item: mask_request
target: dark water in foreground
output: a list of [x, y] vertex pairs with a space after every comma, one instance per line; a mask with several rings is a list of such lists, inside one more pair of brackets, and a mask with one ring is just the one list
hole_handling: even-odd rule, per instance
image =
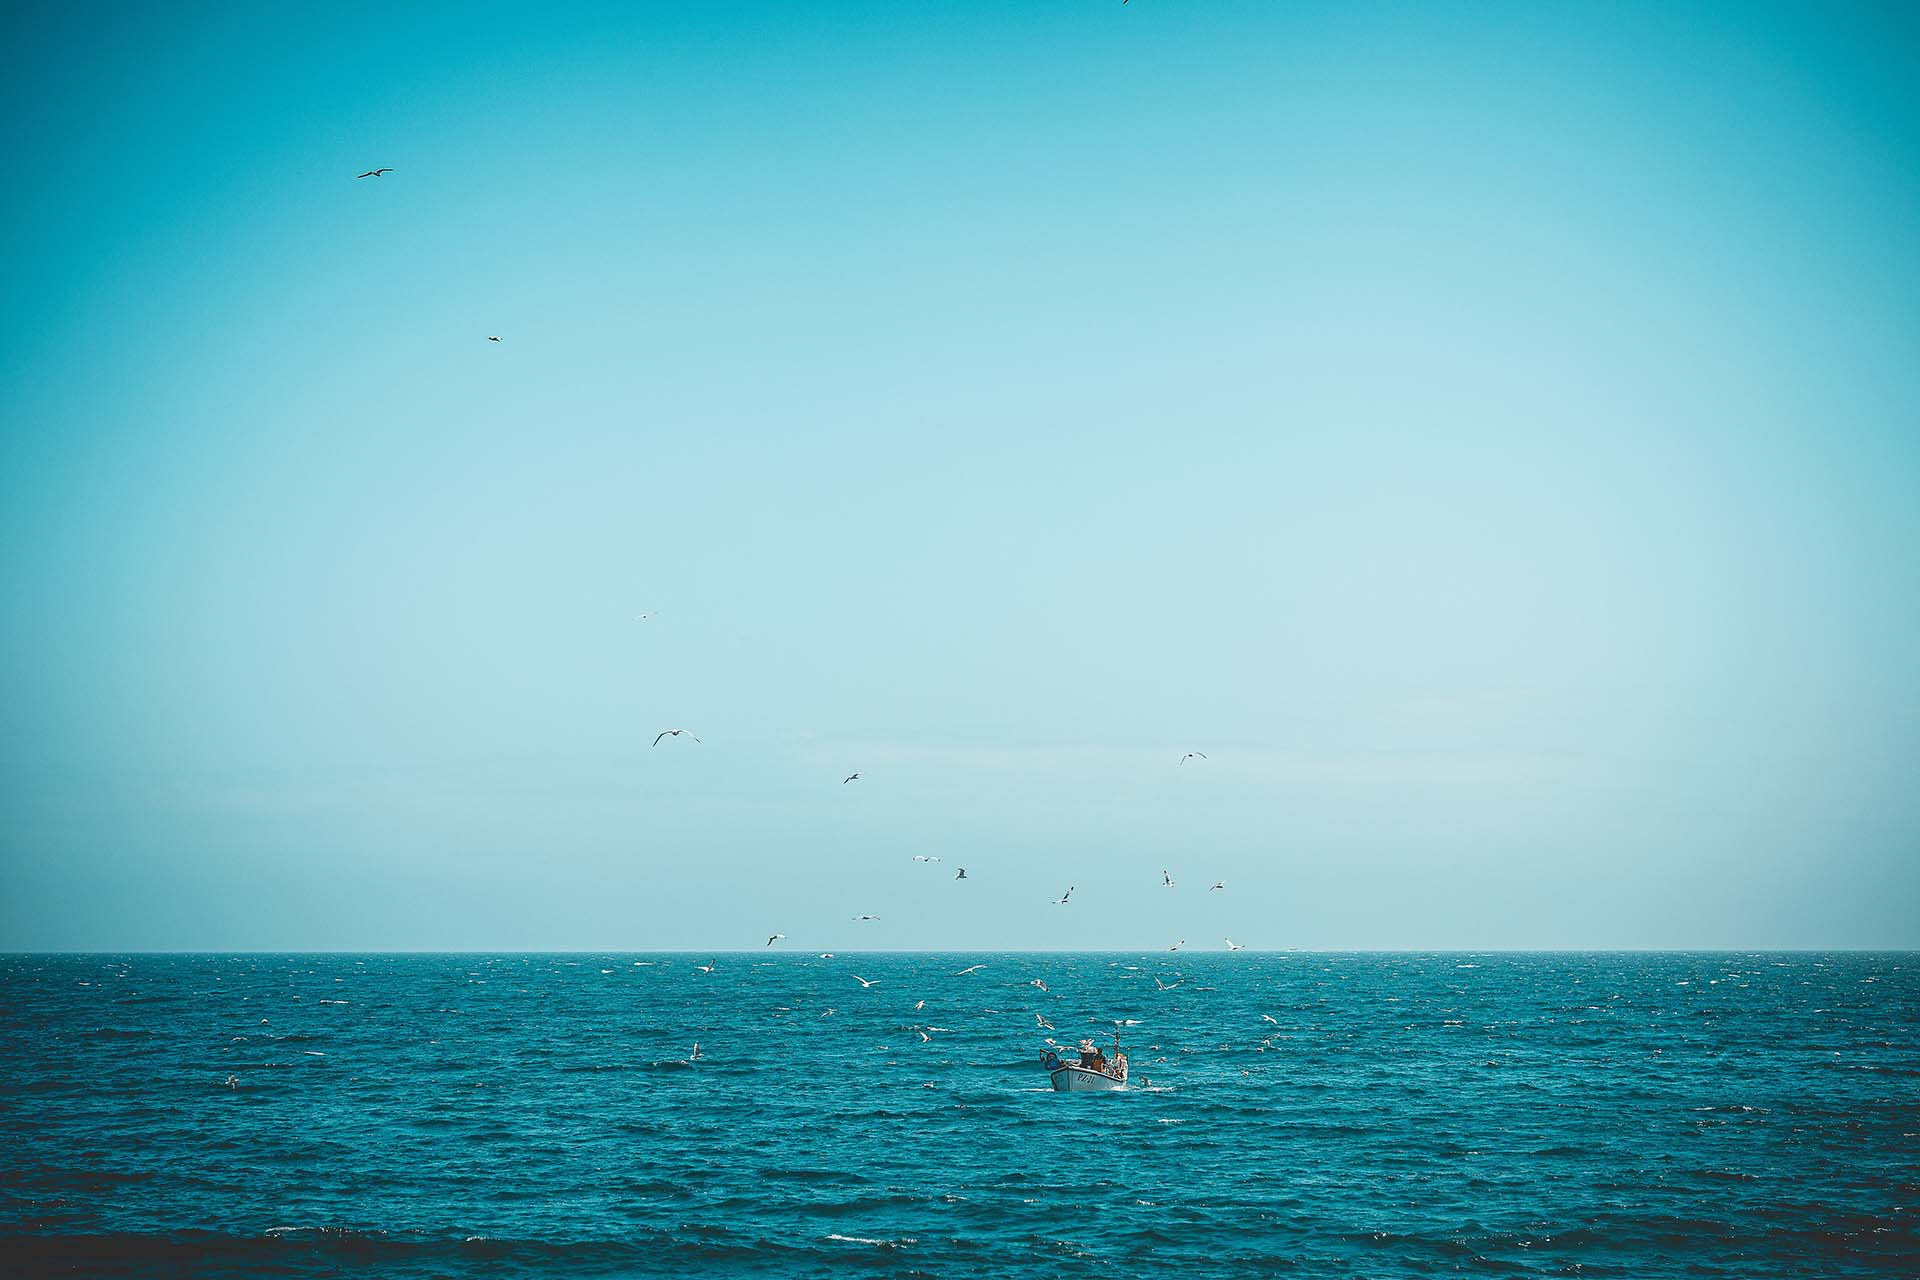
[[[709, 975], [684, 956], [0, 956], [0, 1272], [104, 1275], [655, 1276], [1346, 1276], [1511, 1275], [1795, 1277], [1920, 1275], [1920, 955], [1239, 955], [721, 956]], [[1122, 1095], [1053, 1095], [1039, 1068], [1038, 1012], [1071, 1041], [1125, 1018], [1137, 1087]]]

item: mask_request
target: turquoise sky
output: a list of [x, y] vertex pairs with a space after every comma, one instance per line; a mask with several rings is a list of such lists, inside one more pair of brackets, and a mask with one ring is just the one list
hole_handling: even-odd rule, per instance
[[1920, 946], [1920, 26], [1907, 6], [1098, 3], [542, 5], [47, 8], [18, 18], [5, 47], [0, 339], [0, 946], [15, 948], [716, 948], [788, 933], [790, 948], [1305, 947]]

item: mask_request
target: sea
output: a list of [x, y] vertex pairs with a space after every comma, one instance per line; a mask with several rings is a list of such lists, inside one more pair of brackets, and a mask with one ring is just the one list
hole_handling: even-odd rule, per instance
[[[1920, 1276], [1920, 955], [1887, 953], [793, 954], [774, 949], [748, 954], [412, 954], [0, 955], [0, 1273], [11, 1276], [748, 1277], [1331, 1277], [1534, 1276], [1738, 1278]], [[1115, 1044], [1132, 1066], [1125, 1092], [1055, 1094], [1041, 1061], [1048, 1042]]]

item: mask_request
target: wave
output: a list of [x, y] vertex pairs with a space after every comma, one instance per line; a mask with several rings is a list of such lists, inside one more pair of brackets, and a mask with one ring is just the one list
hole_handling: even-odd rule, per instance
[[417, 1236], [340, 1226], [276, 1226], [254, 1236], [195, 1230], [150, 1234], [13, 1235], [5, 1241], [8, 1275], [66, 1274], [96, 1277], [194, 1276], [197, 1280], [233, 1280], [264, 1275], [315, 1277], [360, 1274], [395, 1277], [497, 1274], [496, 1267], [516, 1268], [535, 1274], [666, 1276], [697, 1270], [717, 1276], [764, 1270], [771, 1274], [789, 1274], [797, 1264], [821, 1275], [848, 1258], [847, 1245], [891, 1250], [917, 1243], [912, 1236], [889, 1239], [836, 1233], [820, 1239], [818, 1247], [772, 1241], [722, 1227], [639, 1228], [624, 1237], [568, 1240], [500, 1238], [479, 1234]]

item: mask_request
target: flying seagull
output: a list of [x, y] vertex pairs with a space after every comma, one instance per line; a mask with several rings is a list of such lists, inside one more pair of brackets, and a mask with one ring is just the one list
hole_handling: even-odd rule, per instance
[[1062, 898], [1055, 901], [1055, 905], [1065, 904], [1074, 890], [1075, 886], [1070, 886]]
[[697, 971], [710, 974], [714, 971], [716, 962], [711, 959], [706, 966], [694, 966]]
[[1194, 758], [1207, 759], [1208, 757], [1203, 753], [1195, 751], [1186, 753], [1179, 762], [1182, 766], [1189, 759]]
[[953, 975], [954, 977], [964, 976], [980, 970], [984, 969], [985, 964], [974, 964]]
[[851, 918], [857, 922], [879, 921], [881, 919], [876, 915], [864, 914]]
[[1157, 989], [1163, 992], [1171, 990], [1181, 985], [1183, 979], [1179, 979], [1170, 984], [1164, 983], [1156, 977], [1154, 980], [1156, 984]]
[[1049, 990], [1043, 980], [1037, 978], [1030, 981], [1028, 985], [1038, 988], [1043, 992], [1047, 992]]
[[1163, 887], [1171, 889], [1174, 885], [1169, 872], [1163, 868]]
[[766, 946], [770, 947], [775, 941], [783, 939], [787, 936], [783, 933], [777, 933], [767, 938]]
[[698, 1061], [700, 1057], [700, 1053], [699, 1042], [695, 1042], [689, 1057], [686, 1061], [690, 1063]]
[[494, 335], [489, 335], [487, 340], [494, 342], [501, 342], [502, 340], [500, 336]]
[[860, 772], [856, 772], [851, 775], [843, 779], [843, 785], [855, 780], [859, 780], [861, 776]]
[[1236, 951], [1244, 948], [1244, 944], [1236, 944], [1229, 938], [1223, 938], [1229, 951]]
[[393, 171], [392, 167], [383, 167], [365, 172], [356, 177], [361, 179], [372, 177], [376, 178], [382, 176], [386, 173]]
[[1169, 951], [1176, 951], [1185, 945], [1185, 939], [1181, 939], [1171, 946], [1170, 945]]
[[926, 1002], [923, 998], [922, 1000], [917, 1001], [914, 1007], [915, 1011], [919, 1011], [923, 1009]]
[[651, 619], [657, 616], [658, 610], [640, 614], [635, 616], [635, 621], [643, 621]]
[[820, 953], [818, 958], [825, 959], [835, 958], [834, 953]]
[[965, 868], [959, 868], [955, 878], [958, 880], [967, 878], [967, 874]]
[[652, 745], [657, 747], [662, 739], [668, 736], [679, 736], [683, 734], [692, 738], [697, 744], [702, 741], [685, 729], [673, 728], [661, 732], [656, 738]]
[[928, 863], [932, 863], [942, 861], [938, 856], [920, 855], [913, 855], [913, 860]]
[[1217, 881], [1209, 888], [1208, 892], [1225, 889], [1224, 882]]
[[852, 975], [855, 981], [861, 983], [863, 990], [877, 984], [877, 980], [868, 980], [856, 975]]
[[1261, 1019], [1275, 1025], [1279, 1025], [1278, 1020], [1267, 1014], [1262, 1014]]
[[1057, 1028], [1042, 1015], [1037, 1012], [1035, 1015], [1038, 1026], [1047, 1030], [1056, 1030]]

